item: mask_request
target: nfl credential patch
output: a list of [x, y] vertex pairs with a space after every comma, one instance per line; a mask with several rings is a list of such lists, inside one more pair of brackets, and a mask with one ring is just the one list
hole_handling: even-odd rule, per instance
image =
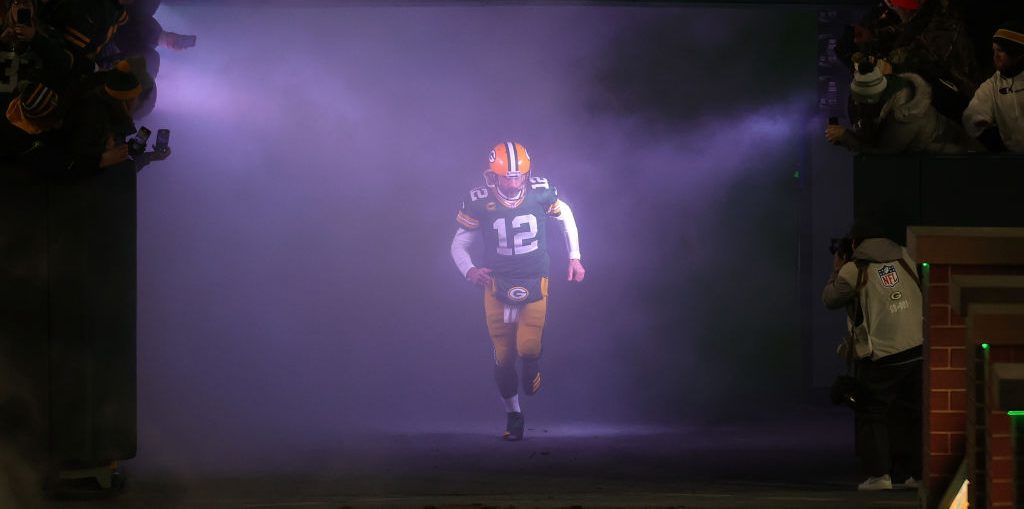
[[899, 282], [897, 273], [895, 267], [892, 265], [883, 265], [877, 272], [883, 286], [890, 288], [895, 286]]

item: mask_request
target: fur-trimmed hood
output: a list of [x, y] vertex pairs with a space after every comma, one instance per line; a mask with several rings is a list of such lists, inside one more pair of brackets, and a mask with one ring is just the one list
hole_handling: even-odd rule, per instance
[[914, 73], [899, 73], [898, 76], [907, 82], [908, 86], [896, 94], [886, 102], [880, 112], [879, 118], [886, 118], [890, 113], [895, 121], [902, 122], [911, 122], [921, 119], [927, 115], [931, 106], [932, 94], [931, 86], [920, 76]]

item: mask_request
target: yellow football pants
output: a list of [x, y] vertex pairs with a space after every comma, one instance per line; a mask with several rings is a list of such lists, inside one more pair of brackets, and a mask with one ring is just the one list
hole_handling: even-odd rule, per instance
[[540, 357], [542, 346], [541, 341], [545, 322], [548, 297], [548, 278], [542, 278], [540, 283], [542, 299], [521, 306], [518, 317], [518, 323], [504, 323], [504, 303], [495, 296], [495, 285], [494, 281], [484, 292], [484, 305], [486, 322], [493, 346], [496, 366], [500, 368], [514, 367], [518, 356], [526, 360], [534, 360]]

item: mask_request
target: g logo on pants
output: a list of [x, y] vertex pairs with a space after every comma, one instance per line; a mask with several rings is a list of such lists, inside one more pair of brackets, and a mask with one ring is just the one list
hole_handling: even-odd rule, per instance
[[529, 297], [529, 291], [525, 288], [521, 286], [515, 286], [508, 289], [507, 294], [506, 294], [509, 299], [516, 302], [520, 302], [524, 300]]

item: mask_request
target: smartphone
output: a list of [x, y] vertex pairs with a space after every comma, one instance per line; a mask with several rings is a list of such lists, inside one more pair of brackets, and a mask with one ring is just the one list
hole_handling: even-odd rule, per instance
[[147, 128], [143, 126], [138, 130], [136, 134], [129, 142], [129, 152], [132, 154], [142, 154], [145, 150], [149, 138], [152, 132]]
[[18, 8], [16, 14], [16, 23], [19, 25], [31, 25], [31, 18], [32, 14], [31, 9], [25, 8]]
[[170, 129], [158, 129], [157, 133], [157, 137], [154, 146], [154, 151], [165, 151], [169, 149], [169, 145]]
[[193, 35], [189, 35], [185, 36], [182, 36], [183, 41], [182, 48], [190, 48], [196, 45], [197, 36]]
[[839, 125], [839, 121], [838, 117], [833, 116], [828, 118], [828, 125]]

